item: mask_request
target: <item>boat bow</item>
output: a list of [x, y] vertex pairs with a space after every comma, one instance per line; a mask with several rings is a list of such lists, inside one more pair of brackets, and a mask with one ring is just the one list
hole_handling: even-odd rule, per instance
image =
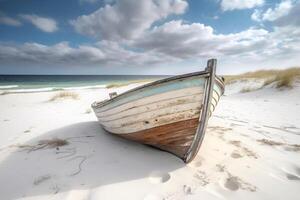
[[199, 118], [199, 122], [195, 136], [191, 145], [184, 157], [183, 160], [187, 163], [193, 160], [199, 150], [205, 135], [206, 127], [208, 122], [210, 110], [211, 103], [213, 94], [213, 90], [215, 82], [215, 76], [217, 60], [215, 59], [211, 59], [207, 61], [207, 66], [205, 70], [206, 71], [208, 76], [206, 80], [205, 87], [205, 92], [202, 104], [202, 108], [201, 113]]

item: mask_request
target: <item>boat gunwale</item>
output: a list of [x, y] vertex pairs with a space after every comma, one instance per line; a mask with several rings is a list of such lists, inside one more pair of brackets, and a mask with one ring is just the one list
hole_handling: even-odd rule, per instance
[[[100, 108], [107, 105], [108, 104], [117, 100], [122, 97], [131, 93], [138, 90], [163, 83], [179, 79], [186, 78], [194, 76], [208, 77], [209, 75], [209, 71], [208, 73], [205, 69], [204, 71], [196, 72], [180, 75], [170, 77], [166, 78], [151, 82], [135, 88], [131, 89], [112, 98], [107, 100], [100, 101], [96, 101], [90, 106], [94, 109]], [[222, 95], [224, 92], [224, 88], [225, 88], [223, 80], [220, 77], [216, 76], [215, 77], [216, 79], [219, 86], [220, 86]]]

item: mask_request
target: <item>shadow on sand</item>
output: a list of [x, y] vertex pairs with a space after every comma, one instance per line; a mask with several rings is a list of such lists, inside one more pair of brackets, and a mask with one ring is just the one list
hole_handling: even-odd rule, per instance
[[[7, 157], [1, 162], [0, 169], [0, 189], [1, 199], [14, 199], [22, 197], [31, 197], [39, 195], [49, 195], [79, 189], [90, 189], [115, 183], [119, 183], [148, 177], [152, 172], [157, 171], [168, 173], [184, 166], [183, 161], [168, 153], [164, 152], [108, 134], [102, 129], [98, 123], [93, 121], [78, 123], [48, 132], [27, 142], [22, 145], [29, 145], [36, 144], [39, 140], [55, 138], [68, 139], [69, 144], [58, 149], [52, 148], [36, 150], [29, 153], [19, 148], [6, 148]], [[81, 162], [81, 169], [79, 173], [79, 166]]]

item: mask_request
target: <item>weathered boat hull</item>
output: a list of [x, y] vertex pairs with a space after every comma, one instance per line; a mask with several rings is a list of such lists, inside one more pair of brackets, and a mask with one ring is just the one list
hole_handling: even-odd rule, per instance
[[216, 107], [220, 97], [224, 91], [223, 81], [215, 76], [215, 60], [209, 60], [206, 71], [172, 77], [154, 82], [129, 91], [104, 102], [95, 102], [92, 106], [97, 117], [104, 129], [111, 133], [116, 134], [122, 137], [144, 143], [172, 153], [181, 158], [186, 162], [191, 161], [197, 152], [203, 139], [207, 120]]

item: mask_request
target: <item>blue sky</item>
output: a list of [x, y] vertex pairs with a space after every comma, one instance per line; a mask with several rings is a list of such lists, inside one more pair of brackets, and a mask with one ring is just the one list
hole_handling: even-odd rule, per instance
[[281, 68], [298, 65], [300, 49], [300, 8], [298, 0], [279, 0], [275, 1], [265, 0], [159, 0], [75, 0], [69, 1], [47, 0], [0, 0], [0, 74], [175, 74], [186, 73], [203, 69], [207, 59], [214, 57], [218, 59], [218, 72], [222, 74], [231, 74], [260, 69], [275, 68]]

